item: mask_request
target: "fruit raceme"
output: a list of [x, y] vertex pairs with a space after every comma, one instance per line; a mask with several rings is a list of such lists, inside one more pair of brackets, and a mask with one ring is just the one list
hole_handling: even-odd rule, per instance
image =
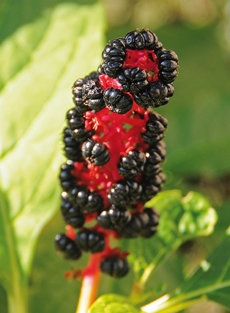
[[167, 119], [152, 110], [167, 103], [174, 92], [173, 82], [177, 75], [178, 58], [175, 52], [165, 49], [155, 34], [148, 30], [136, 30], [129, 33], [124, 37], [112, 40], [107, 44], [102, 54], [103, 60], [97, 71], [75, 82], [73, 86], [73, 100], [75, 107], [69, 110], [66, 115], [67, 125], [63, 132], [64, 150], [68, 161], [62, 165], [60, 173], [60, 181], [63, 188], [61, 210], [63, 217], [68, 226], [67, 234], [60, 233], [55, 239], [56, 248], [68, 259], [78, 259], [84, 251], [96, 254], [99, 258], [101, 271], [113, 277], [121, 278], [127, 274], [129, 270], [127, 259], [128, 252], [121, 252], [119, 248], [110, 248], [110, 238], [135, 238], [139, 236], [146, 238], [152, 237], [156, 233], [159, 217], [154, 208], [144, 208], [144, 204], [160, 191], [166, 178], [160, 164], [165, 160], [166, 148], [163, 141], [165, 131], [167, 127]]

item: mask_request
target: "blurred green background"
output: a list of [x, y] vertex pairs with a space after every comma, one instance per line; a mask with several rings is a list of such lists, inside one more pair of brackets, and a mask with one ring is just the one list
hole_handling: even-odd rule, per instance
[[[191, 189], [203, 193], [217, 209], [219, 216], [216, 233], [209, 238], [201, 239], [186, 244], [159, 268], [154, 278], [154, 282], [163, 283], [167, 276], [168, 286], [176, 286], [183, 276], [193, 271], [204, 257], [212, 250], [219, 238], [221, 231], [227, 226], [230, 218], [230, 75], [230, 1], [212, 0], [115, 0], [103, 0], [105, 10], [107, 25], [105, 32], [105, 41], [123, 35], [132, 29], [146, 27], [155, 32], [165, 47], [176, 51], [180, 61], [179, 76], [175, 83], [175, 94], [168, 105], [157, 110], [168, 118], [169, 124], [166, 136], [167, 150], [167, 161], [164, 167], [168, 178], [165, 189], [182, 189], [185, 195]], [[55, 216], [44, 229], [39, 239], [34, 258], [30, 280], [29, 313], [36, 313], [42, 310], [43, 313], [53, 313], [74, 312], [80, 287], [80, 282], [63, 279], [65, 271], [76, 265], [62, 260], [56, 253], [53, 247], [53, 239], [56, 233], [64, 230], [64, 224], [58, 211]], [[3, 17], [0, 23], [0, 29], [4, 30], [0, 38], [1, 42], [14, 33], [19, 26], [28, 24], [36, 20], [48, 9], [52, 11], [58, 3], [90, 3], [95, 1], [49, 1], [37, 0], [33, 11], [26, 8], [29, 1], [22, 1], [23, 5], [18, 4], [13, 1], [8, 0], [0, 2], [0, 12]], [[119, 282], [103, 276], [99, 293], [114, 292], [128, 294], [131, 288], [132, 276]], [[186, 312], [228, 312], [224, 309], [211, 302], [197, 305]], [[7, 312], [4, 290], [0, 286], [0, 293], [1, 313]], [[17, 19], [14, 15], [17, 10], [10, 10], [13, 5], [18, 6]], [[86, 262], [86, 257], [77, 263], [81, 266]], [[69, 109], [72, 105], [70, 99]]]

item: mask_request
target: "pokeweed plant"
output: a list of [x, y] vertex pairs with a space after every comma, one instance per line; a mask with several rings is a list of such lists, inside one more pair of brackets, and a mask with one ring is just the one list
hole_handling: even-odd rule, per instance
[[[172, 87], [163, 87], [145, 76], [141, 70], [119, 72], [125, 57], [117, 56], [111, 48], [106, 47], [103, 64], [99, 71], [100, 83], [98, 75], [91, 77], [91, 82], [77, 82], [74, 87], [74, 98], [78, 106], [82, 107], [88, 124], [82, 121], [82, 115], [73, 110], [67, 114], [68, 128], [64, 133], [65, 151], [68, 158], [73, 160], [74, 166], [70, 161], [62, 168], [61, 181], [64, 188], [62, 207], [63, 215], [68, 225], [67, 235], [63, 234], [64, 242], [69, 239], [72, 247], [67, 253], [78, 251], [77, 257], [81, 254], [81, 250], [96, 250], [90, 265], [83, 273], [83, 284], [78, 311], [85, 312], [94, 300], [99, 280], [100, 266], [101, 270], [114, 276], [124, 276], [129, 270], [127, 258], [135, 274], [135, 287], [129, 300], [117, 295], [105, 295], [98, 299], [90, 308], [91, 312], [146, 312], [176, 312], [206, 296], [230, 308], [228, 293], [230, 286], [229, 254], [227, 248], [229, 244], [228, 230], [224, 240], [210, 259], [203, 263], [201, 269], [191, 277], [174, 293], [166, 295], [141, 308], [139, 304], [146, 298], [145, 287], [155, 268], [166, 258], [169, 253], [177, 249], [184, 241], [200, 236], [209, 235], [213, 230], [216, 220], [216, 214], [206, 199], [199, 194], [191, 192], [185, 197], [177, 190], [161, 192], [151, 199], [160, 189], [164, 177], [158, 165], [145, 160], [152, 160], [156, 157], [163, 161], [166, 147], [162, 144], [152, 147], [151, 138], [157, 137], [154, 144], [161, 142], [163, 130], [166, 126], [165, 119], [158, 114], [145, 112], [157, 90], [161, 98], [155, 99], [154, 106], [167, 101], [172, 92]], [[67, 108], [68, 90], [73, 80], [96, 68], [99, 63], [99, 55], [103, 45], [104, 18], [101, 5], [93, 1], [59, 4], [31, 23], [18, 28], [15, 32], [7, 28], [6, 33], [14, 32], [1, 43], [1, 117], [1, 184], [0, 221], [0, 281], [8, 295], [8, 309], [10, 313], [27, 313], [28, 281], [36, 242], [42, 228], [54, 214], [59, 202], [59, 195], [57, 183], [57, 172], [61, 157], [60, 146], [57, 134], [61, 132], [64, 113]], [[112, 116], [129, 114], [130, 109], [137, 109], [136, 117], [130, 116], [123, 122], [128, 133], [135, 137], [136, 143], [142, 140], [140, 150], [135, 151], [135, 142], [128, 142], [128, 149], [116, 160], [100, 142], [100, 136], [90, 138], [87, 133], [94, 129], [94, 113], [99, 117], [101, 110], [112, 110]], [[81, 184], [71, 195], [78, 205], [83, 201], [88, 212], [72, 210], [72, 215], [68, 213], [73, 207], [67, 196], [73, 173], [73, 167], [75, 176], [85, 171], [77, 164], [83, 156], [87, 168], [96, 176], [95, 168], [105, 166], [111, 162], [118, 172], [114, 174], [120, 183], [99, 187], [98, 196], [91, 188], [88, 175], [84, 177], [86, 185]], [[100, 228], [91, 230], [82, 229], [75, 242], [73, 227], [82, 227], [85, 217], [87, 222], [96, 217]], [[144, 181], [152, 179], [151, 175], [143, 175], [142, 171], [148, 167], [157, 170], [150, 184], [144, 183], [141, 190], [140, 180], [134, 185], [131, 180], [138, 175]], [[141, 199], [141, 205], [132, 209], [137, 211], [133, 214], [125, 210], [122, 201], [126, 204], [130, 202], [130, 196], [134, 203]], [[17, 4], [12, 8], [4, 7], [4, 21], [8, 20], [17, 13]], [[165, 63], [160, 74], [166, 86], [170, 84], [167, 72], [174, 72]], [[121, 240], [115, 242], [121, 247], [115, 249], [108, 246], [107, 233]], [[99, 213], [95, 206], [100, 206], [106, 195], [105, 210]], [[151, 72], [156, 72], [157, 59], [151, 58]], [[117, 230], [118, 220], [130, 227]], [[136, 56], [129, 46], [131, 62], [134, 65]], [[154, 238], [126, 240], [127, 237], [149, 237], [154, 234]], [[159, 134], [153, 134], [157, 124], [160, 129]], [[58, 247], [63, 247], [63, 243], [57, 237]], [[77, 139], [83, 135], [85, 145]], [[132, 129], [136, 130], [139, 126], [139, 133], [133, 134]], [[29, 6], [23, 0], [19, 5]], [[33, 3], [29, 9], [37, 10]], [[103, 98], [97, 95], [101, 93], [103, 88]], [[161, 221], [157, 227], [159, 213]], [[111, 65], [110, 57], [116, 62]], [[112, 126], [121, 128], [111, 121]], [[125, 185], [123, 178], [130, 182]], [[145, 60], [143, 52], [140, 59]], [[145, 103], [139, 110], [138, 105]], [[76, 177], [72, 182], [76, 186]], [[105, 247], [106, 253], [100, 252]], [[89, 284], [87, 277], [92, 279]], [[133, 96], [136, 102], [133, 106]], [[146, 127], [145, 131], [140, 127]]]
[[[215, 274], [212, 283], [194, 286], [192, 281], [201, 275], [199, 271], [174, 294], [166, 294], [154, 301], [138, 309], [131, 304], [139, 304], [147, 295], [144, 291], [147, 283], [154, 270], [166, 257], [169, 253], [176, 249], [184, 242], [199, 236], [209, 235], [213, 230], [217, 217], [215, 211], [204, 197], [197, 193], [191, 192], [184, 197], [178, 190], [157, 193], [162, 189], [165, 178], [160, 165], [165, 159], [165, 145], [162, 141], [167, 124], [167, 120], [152, 109], [167, 104], [174, 92], [173, 82], [177, 75], [178, 58], [175, 52], [165, 49], [155, 34], [147, 29], [131, 31], [124, 37], [111, 40], [106, 46], [102, 54], [103, 61], [98, 70], [81, 79], [77, 79], [73, 85], [73, 101], [76, 107], [69, 109], [66, 115], [67, 125], [63, 132], [64, 150], [68, 161], [61, 166], [59, 178], [63, 189], [61, 211], [67, 225], [65, 233], [58, 234], [55, 239], [56, 248], [67, 259], [78, 260], [84, 252], [91, 252], [89, 263], [82, 271], [75, 272], [83, 279], [82, 288], [76, 313], [87, 312], [95, 297], [101, 272], [116, 278], [121, 278], [127, 275], [129, 271], [128, 258], [132, 265], [136, 278], [130, 300], [117, 295], [104, 295], [91, 306], [90, 312], [137, 312], [141, 310], [145, 312], [177, 312], [200, 300], [205, 295], [210, 297], [222, 288], [222, 298], [230, 281], [225, 282], [229, 262], [224, 270], [216, 271], [216, 260], [203, 262], [203, 270]], [[112, 248], [111, 243], [120, 241], [119, 247]], [[184, 295], [185, 288], [189, 291]], [[148, 238], [144, 240], [137, 237]], [[132, 239], [128, 241], [123, 238]]]

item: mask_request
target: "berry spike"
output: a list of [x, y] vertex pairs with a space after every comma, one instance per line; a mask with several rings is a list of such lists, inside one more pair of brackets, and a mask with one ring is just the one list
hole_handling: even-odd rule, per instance
[[111, 239], [144, 237], [149, 239], [156, 233], [159, 220], [159, 216], [154, 208], [144, 208], [144, 204], [160, 191], [166, 178], [161, 166], [166, 156], [166, 147], [163, 140], [167, 126], [167, 119], [152, 110], [168, 103], [174, 92], [173, 82], [177, 76], [178, 60], [176, 53], [171, 50], [165, 49], [154, 33], [147, 29], [131, 31], [122, 38], [113, 39], [106, 45], [102, 55], [102, 62], [97, 71], [75, 81], [72, 90], [75, 107], [69, 109], [66, 115], [67, 126], [63, 131], [64, 151], [68, 160], [61, 168], [59, 176], [63, 191], [61, 209], [64, 221], [68, 224], [66, 234], [57, 235], [55, 242], [57, 250], [62, 251], [65, 258], [78, 259], [83, 251], [92, 253], [91, 261], [83, 272], [83, 278], [91, 277], [100, 271], [113, 277], [120, 278], [126, 275], [130, 271], [127, 259], [128, 252], [121, 252], [119, 248], [110, 248]]

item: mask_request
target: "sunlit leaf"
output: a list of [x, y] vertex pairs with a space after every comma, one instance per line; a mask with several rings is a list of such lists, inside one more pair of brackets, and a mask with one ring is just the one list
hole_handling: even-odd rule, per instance
[[140, 238], [133, 240], [122, 240], [122, 248], [132, 252], [129, 258], [133, 265], [134, 270], [138, 276], [144, 271], [142, 278], [142, 283], [145, 283], [150, 274], [160, 262], [162, 262], [169, 253], [176, 250], [183, 242], [187, 241], [199, 236], [206, 236], [212, 233], [217, 220], [217, 215], [215, 210], [210, 205], [206, 198], [200, 194], [195, 192], [190, 192], [184, 198], [179, 190], [172, 190], [159, 193], [157, 196], [145, 204], [145, 207], [156, 208], [160, 215], [159, 224], [157, 234], [150, 239], [144, 239]]
[[109, 313], [139, 313], [141, 312], [137, 309], [131, 304], [129, 302], [127, 298], [117, 295], [112, 294], [109, 294], [99, 297], [91, 307], [89, 311], [91, 313], [100, 313], [104, 312]]
[[1, 74], [0, 79], [0, 111], [1, 138], [0, 143], [1, 157], [0, 174], [2, 195], [0, 213], [1, 246], [0, 251], [0, 277], [5, 288], [9, 290], [16, 286], [15, 281], [12, 277], [12, 273], [26, 279], [30, 271], [33, 253], [36, 241], [41, 230], [47, 221], [53, 216], [57, 209], [60, 195], [58, 184], [58, 169], [62, 160], [61, 143], [61, 133], [64, 123], [66, 110], [73, 106], [71, 95], [71, 86], [75, 80], [98, 68], [101, 51], [104, 44], [103, 35], [104, 23], [103, 10], [100, 3], [93, 1], [77, 2], [61, 3], [50, 10], [43, 12], [39, 18], [19, 28], [1, 44], [0, 55]]

